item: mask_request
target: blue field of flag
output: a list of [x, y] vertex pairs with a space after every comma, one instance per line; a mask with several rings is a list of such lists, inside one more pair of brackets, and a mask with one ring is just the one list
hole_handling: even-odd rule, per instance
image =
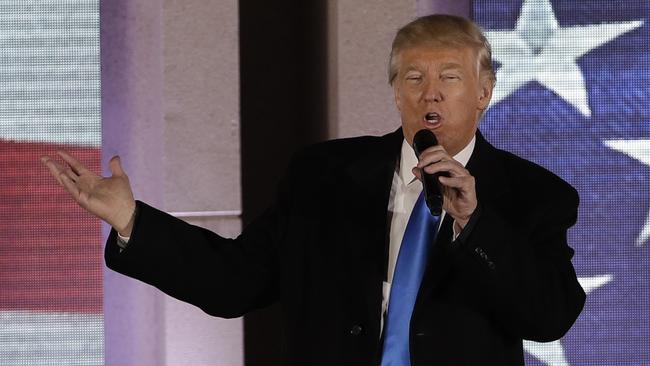
[[650, 365], [650, 23], [650, 1], [606, 1], [568, 0], [560, 1], [538, 0], [511, 1], [477, 0], [474, 4], [474, 18], [484, 29], [492, 45], [498, 80], [491, 106], [480, 126], [487, 139], [495, 145], [542, 165], [565, 179], [579, 191], [581, 199], [578, 224], [569, 231], [569, 243], [577, 251], [573, 261], [581, 283], [588, 294], [586, 308], [572, 329], [561, 341], [541, 344], [525, 342], [527, 365], [567, 366], [590, 365]]

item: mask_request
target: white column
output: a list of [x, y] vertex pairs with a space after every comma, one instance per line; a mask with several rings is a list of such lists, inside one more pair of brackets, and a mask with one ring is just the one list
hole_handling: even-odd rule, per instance
[[[177, 212], [240, 211], [238, 12], [236, 0], [182, 2], [167, 0], [118, 0], [102, 2], [103, 158], [104, 166], [112, 154], [120, 154], [137, 197], [163, 210]], [[211, 317], [194, 307], [171, 298], [151, 287], [107, 270], [105, 280], [106, 365], [124, 366], [197, 365], [243, 365], [242, 319], [224, 320]], [[237, 215], [187, 220], [229, 236], [239, 234], [241, 224]]]
[[399, 28], [415, 18], [416, 14], [416, 0], [399, 1], [381, 0], [361, 5], [357, 2], [335, 0], [329, 3], [328, 26], [329, 79], [328, 86], [330, 138], [372, 134], [384, 134], [393, 130], [400, 126], [399, 116], [395, 108], [392, 90], [388, 83], [387, 72], [388, 58], [393, 37]]

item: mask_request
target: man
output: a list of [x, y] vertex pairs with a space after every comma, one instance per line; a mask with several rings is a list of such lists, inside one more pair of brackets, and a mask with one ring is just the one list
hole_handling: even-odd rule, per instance
[[[42, 160], [81, 206], [114, 226], [106, 246], [106, 262], [112, 269], [150, 284], [179, 299], [195, 304], [211, 315], [232, 318], [280, 300], [287, 337], [286, 359], [289, 365], [523, 365], [522, 339], [549, 341], [560, 338], [570, 328], [586, 300], [570, 261], [573, 254], [566, 241], [566, 230], [576, 222], [578, 197], [574, 189], [555, 175], [534, 164], [491, 146], [476, 129], [489, 103], [494, 82], [489, 45], [475, 23], [453, 16], [435, 15], [417, 19], [398, 31], [391, 54], [389, 78], [402, 119], [402, 129], [382, 137], [363, 137], [331, 141], [307, 148], [295, 157], [280, 188], [276, 203], [232, 241], [188, 224], [135, 200], [118, 157], [109, 161], [113, 177], [101, 179], [66, 153], [59, 153], [71, 168], [65, 168], [46, 156]], [[417, 208], [421, 207], [422, 175], [442, 172], [443, 212], [439, 218]], [[434, 133], [440, 144], [425, 150], [417, 160], [411, 147], [415, 133], [424, 128]], [[419, 234], [413, 235], [415, 216], [434, 221]], [[402, 278], [415, 278], [415, 291], [406, 291]], [[416, 242], [424, 252], [411, 251]], [[421, 264], [405, 262], [408, 257]]]

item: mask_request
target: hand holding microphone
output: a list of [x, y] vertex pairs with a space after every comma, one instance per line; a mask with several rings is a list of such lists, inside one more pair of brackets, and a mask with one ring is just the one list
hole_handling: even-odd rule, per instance
[[413, 140], [413, 147], [420, 163], [412, 171], [422, 181], [427, 205], [433, 215], [440, 215], [442, 208], [454, 218], [459, 229], [463, 228], [476, 208], [477, 202], [474, 177], [457, 161], [452, 158], [438, 142], [435, 136], [431, 131], [424, 129], [417, 132]]

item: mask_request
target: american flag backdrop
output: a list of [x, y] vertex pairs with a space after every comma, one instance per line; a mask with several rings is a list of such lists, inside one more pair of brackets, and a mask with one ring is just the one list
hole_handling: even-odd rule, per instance
[[1, 0], [0, 5], [0, 365], [103, 365], [102, 267], [100, 223], [78, 208], [55, 182], [38, 158], [44, 154], [53, 154], [56, 149], [63, 148], [74, 154], [95, 171], [99, 171], [101, 136], [99, 50], [99, 2], [95, 0]]
[[559, 341], [548, 343], [525, 342], [527, 365], [563, 366], [594, 365], [650, 365], [650, 23], [650, 2], [646, 0], [633, 1], [585, 0], [476, 0], [473, 4], [474, 19], [483, 27], [492, 45], [498, 80], [491, 106], [480, 126], [489, 141], [496, 145], [542, 165], [564, 178], [579, 191], [581, 199], [578, 223], [569, 231], [569, 243], [577, 251], [573, 261], [581, 283], [588, 295], [585, 309], [570, 332]]

